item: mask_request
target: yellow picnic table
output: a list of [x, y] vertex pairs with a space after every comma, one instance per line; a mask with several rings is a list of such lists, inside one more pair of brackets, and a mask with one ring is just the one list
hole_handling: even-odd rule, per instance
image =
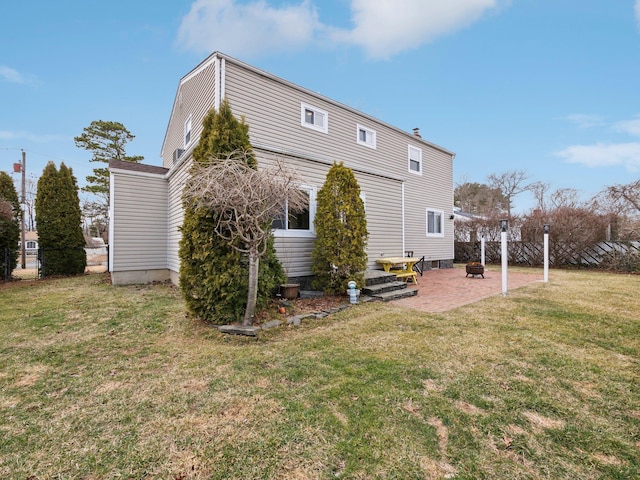
[[396, 277], [404, 279], [407, 281], [413, 281], [414, 285], [418, 283], [417, 278], [417, 273], [413, 270], [413, 266], [421, 259], [414, 257], [383, 257], [376, 259], [376, 262], [382, 266], [385, 272], [396, 274]]

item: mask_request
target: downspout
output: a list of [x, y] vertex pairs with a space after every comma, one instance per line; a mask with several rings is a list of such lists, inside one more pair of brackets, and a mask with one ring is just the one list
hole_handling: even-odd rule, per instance
[[402, 210], [401, 214], [402, 220], [402, 256], [404, 256], [406, 250], [405, 245], [406, 247], [405, 236], [405, 185], [406, 181], [402, 181], [402, 187], [401, 191], [402, 199]]

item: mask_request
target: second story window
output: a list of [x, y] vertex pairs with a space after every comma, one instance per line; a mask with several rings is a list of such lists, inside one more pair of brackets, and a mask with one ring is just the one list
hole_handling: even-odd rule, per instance
[[363, 126], [357, 124], [357, 140], [358, 144], [364, 145], [371, 148], [376, 149], [376, 132], [373, 130]]
[[184, 125], [184, 148], [188, 147], [191, 142], [192, 138], [192, 116], [190, 115], [186, 121]]
[[408, 168], [409, 172], [421, 175], [422, 173], [422, 150], [416, 147], [410, 146], [408, 148], [408, 156], [409, 166]]
[[324, 133], [328, 133], [328, 113], [325, 111], [315, 107], [302, 103], [301, 106], [301, 124], [306, 127], [320, 131]]

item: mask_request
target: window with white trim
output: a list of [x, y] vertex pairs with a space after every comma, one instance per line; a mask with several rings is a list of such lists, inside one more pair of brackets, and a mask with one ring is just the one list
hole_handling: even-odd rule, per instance
[[313, 223], [315, 217], [316, 205], [316, 193], [315, 188], [307, 186], [302, 186], [301, 190], [305, 193], [308, 200], [308, 206], [301, 212], [294, 213], [289, 211], [286, 202], [284, 210], [281, 215], [275, 218], [272, 223], [272, 227], [274, 231], [274, 236], [280, 237], [283, 236], [313, 236], [314, 232]]
[[441, 210], [427, 209], [426, 217], [427, 221], [426, 236], [429, 237], [444, 237], [444, 212]]
[[303, 103], [301, 105], [301, 124], [306, 127], [325, 133], [328, 133], [328, 113], [325, 111], [307, 104]]
[[420, 148], [409, 146], [408, 149], [408, 166], [409, 172], [421, 175], [422, 173], [422, 151]]
[[376, 149], [376, 132], [373, 130], [368, 128], [361, 125], [357, 125], [357, 143], [371, 148]]
[[418, 175], [422, 175], [422, 149], [409, 145], [409, 172], [414, 173]]
[[188, 147], [192, 140], [192, 117], [190, 114], [184, 125], [184, 148]]

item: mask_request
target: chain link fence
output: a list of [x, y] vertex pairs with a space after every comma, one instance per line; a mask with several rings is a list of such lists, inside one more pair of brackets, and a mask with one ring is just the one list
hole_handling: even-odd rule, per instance
[[[47, 260], [47, 253], [64, 251], [77, 250], [68, 248], [54, 249], [28, 249], [25, 253], [25, 262], [23, 267], [21, 251], [18, 256], [18, 262], [16, 268], [11, 271], [10, 258], [10, 251], [5, 248], [0, 253], [0, 280], [4, 281], [17, 280], [36, 280], [45, 278], [45, 269], [43, 268]], [[100, 273], [109, 271], [108, 258], [108, 246], [102, 246], [100, 247], [85, 247], [87, 263], [84, 273]]]

